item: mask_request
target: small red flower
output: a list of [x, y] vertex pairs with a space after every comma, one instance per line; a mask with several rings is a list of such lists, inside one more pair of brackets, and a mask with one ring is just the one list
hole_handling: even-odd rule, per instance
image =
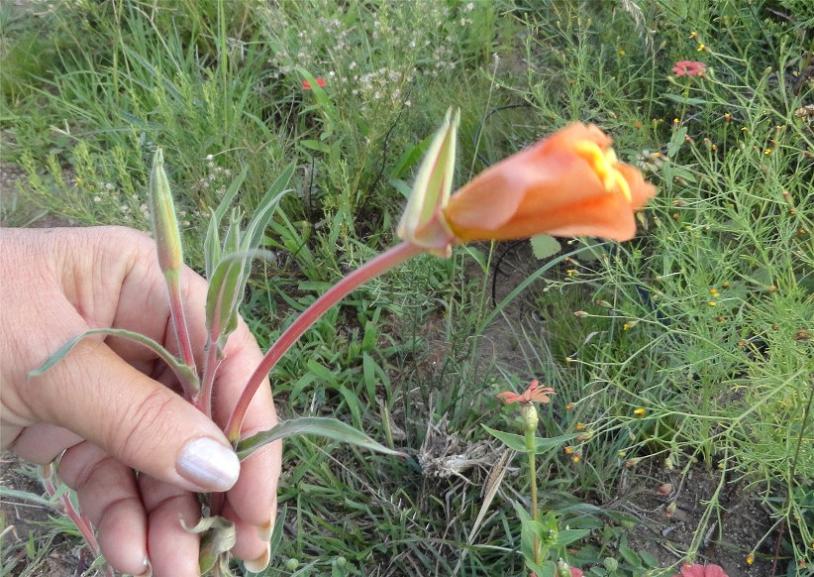
[[516, 404], [514, 403], [528, 404], [533, 403], [546, 404], [550, 402], [549, 395], [554, 394], [554, 389], [549, 387], [539, 387], [539, 380], [533, 379], [526, 390], [521, 395], [510, 391], [503, 391], [496, 396], [506, 404]]
[[673, 576], [674, 577], [728, 577], [721, 567], [717, 565], [685, 564], [682, 568], [680, 573]]
[[572, 567], [570, 568], [571, 576], [572, 577], [584, 577], [584, 574], [582, 570], [577, 568]]
[[[316, 83], [319, 87], [324, 88], [327, 86], [327, 81], [322, 77], [316, 77], [315, 79]], [[312, 86], [309, 80], [302, 80], [302, 86], [303, 90], [312, 90]]]
[[678, 77], [688, 76], [695, 77], [704, 77], [706, 70], [706, 66], [704, 63], [697, 61], [685, 61], [677, 61], [672, 69], [673, 73]]

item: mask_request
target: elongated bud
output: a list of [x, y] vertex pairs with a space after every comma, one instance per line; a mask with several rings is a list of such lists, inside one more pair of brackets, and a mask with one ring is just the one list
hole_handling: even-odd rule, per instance
[[165, 275], [179, 275], [183, 264], [183, 257], [181, 239], [177, 221], [169, 182], [164, 167], [162, 148], [158, 148], [154, 156], [150, 179], [150, 196], [152, 225], [157, 247], [159, 263], [161, 268]]

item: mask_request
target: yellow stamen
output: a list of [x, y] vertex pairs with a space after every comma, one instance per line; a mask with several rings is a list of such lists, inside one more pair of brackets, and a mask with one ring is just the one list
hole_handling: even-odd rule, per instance
[[582, 158], [588, 162], [601, 181], [606, 190], [618, 192], [622, 194], [628, 202], [632, 201], [632, 197], [629, 185], [620, 171], [616, 168], [618, 161], [614, 151], [611, 148], [604, 152], [596, 143], [588, 141], [579, 141], [574, 148], [575, 152]]

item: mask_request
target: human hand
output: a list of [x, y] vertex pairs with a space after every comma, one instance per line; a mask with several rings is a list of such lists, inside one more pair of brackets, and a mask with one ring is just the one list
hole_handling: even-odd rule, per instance
[[[83, 339], [61, 362], [39, 377], [27, 376], [68, 340], [92, 328], [121, 328], [147, 335], [176, 353], [164, 280], [158, 265], [154, 241], [142, 233], [117, 226], [79, 229], [0, 229], [0, 437], [2, 445], [27, 460], [46, 465], [61, 455], [58, 475], [77, 492], [80, 508], [97, 529], [101, 550], [114, 570], [136, 575], [152, 574], [156, 577], [198, 577], [198, 536], [187, 532], [180, 522], [193, 527], [201, 515], [195, 492], [228, 491], [223, 514], [235, 523], [238, 540], [232, 552], [252, 570], [261, 570], [268, 562], [270, 536], [276, 511], [276, 490], [282, 450], [279, 441], [239, 463], [220, 428], [181, 397], [177, 380], [152, 352], [136, 344], [115, 337]], [[243, 320], [228, 341], [215, 386], [213, 418], [222, 427], [248, 378], [263, 356]], [[204, 323], [206, 281], [187, 267], [183, 278], [184, 302], [194, 351], [202, 352], [206, 338]], [[266, 383], [255, 396], [244, 420], [244, 435], [272, 427], [277, 421], [270, 388]]]

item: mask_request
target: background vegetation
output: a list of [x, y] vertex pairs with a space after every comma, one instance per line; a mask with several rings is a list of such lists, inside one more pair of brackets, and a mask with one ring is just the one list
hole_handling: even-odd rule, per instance
[[[357, 293], [312, 329], [271, 377], [281, 414], [333, 414], [414, 455], [406, 462], [304, 438], [286, 444], [275, 558], [265, 575], [522, 575], [518, 522], [512, 503], [528, 495], [523, 466], [481, 427], [518, 431], [514, 415], [495, 400], [496, 391], [522, 388], [532, 376], [557, 389], [555, 400], [541, 412], [541, 436], [576, 435], [573, 444], [537, 459], [543, 505], [569, 526], [590, 529], [590, 536], [568, 547], [567, 558], [591, 575], [671, 575], [660, 568], [687, 558], [718, 560], [735, 575], [809, 575], [814, 556], [814, 427], [809, 409], [814, 388], [814, 9], [804, 0], [441, 1], [72, 1], [0, 6], [2, 168], [25, 173], [2, 191], [2, 220], [9, 227], [39, 223], [122, 224], [146, 230], [146, 185], [152, 151], [162, 145], [191, 244], [203, 237], [207, 215], [234, 179], [243, 178], [239, 202], [249, 211], [284, 165], [297, 161], [296, 188], [285, 201], [265, 240], [279, 263], [257, 269], [244, 314], [263, 345], [341, 274], [394, 242], [393, 229], [427, 138], [451, 104], [462, 108], [458, 183], [573, 119], [596, 123], [613, 135], [619, 156], [644, 168], [661, 193], [641, 217], [640, 238], [622, 245], [570, 240], [556, 256], [536, 261], [525, 242], [460, 248], [448, 262], [424, 257]], [[76, 544], [64, 523], [51, 520], [20, 541], [4, 533], [2, 575], [34, 575], [59, 544]], [[708, 66], [705, 77], [676, 77], [670, 69], [679, 60], [700, 60]], [[655, 499], [656, 486], [672, 483], [671, 496]], [[498, 492], [484, 509], [483, 486]]]

